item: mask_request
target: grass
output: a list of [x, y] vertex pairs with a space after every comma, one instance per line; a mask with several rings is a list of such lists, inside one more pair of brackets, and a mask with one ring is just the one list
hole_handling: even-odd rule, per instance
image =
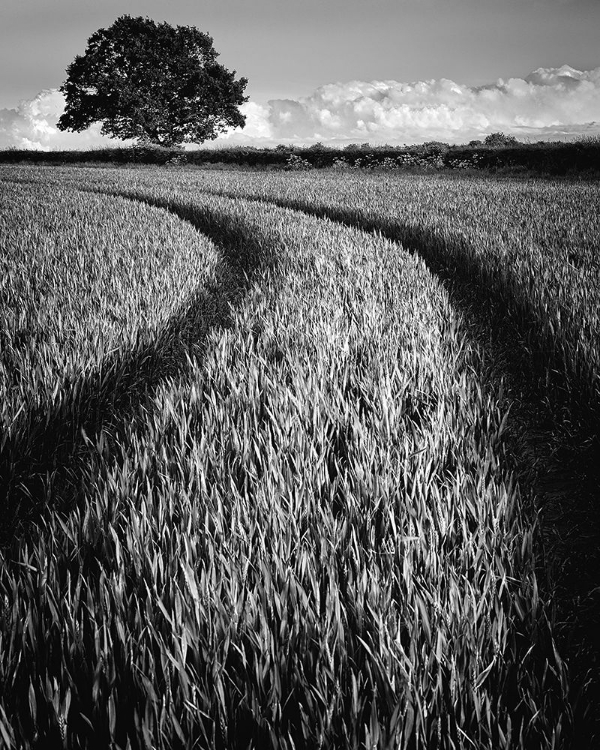
[[[568, 678], [536, 580], [535, 516], [507, 449], [507, 397], [498, 378], [490, 376], [484, 352], [440, 277], [464, 274], [514, 309], [535, 358], [565, 364], [552, 387], [573, 394], [572, 402], [594, 401], [597, 352], [581, 321], [595, 325], [592, 243], [586, 244], [577, 216], [595, 221], [586, 192], [573, 195], [557, 224], [550, 193], [507, 183], [319, 176], [202, 175], [194, 172], [5, 169], [4, 191], [10, 212], [29, 206], [21, 234], [3, 236], [11, 258], [7, 288], [16, 298], [31, 296], [32, 320], [70, 319], [50, 336], [45, 322], [38, 336], [52, 351], [25, 386], [2, 348], [4, 393], [16, 393], [6, 412], [1, 464], [7, 475], [12, 538], [6, 537], [0, 571], [0, 731], [8, 747], [152, 747], [563, 748], [572, 733], [573, 707]], [[30, 258], [49, 257], [39, 237], [50, 236], [58, 259], [67, 258], [75, 226], [81, 240], [73, 254], [99, 270], [84, 277]], [[110, 345], [85, 349], [101, 328], [109, 288], [121, 318]], [[583, 262], [561, 274], [554, 254], [566, 235]], [[546, 221], [523, 229], [524, 208], [548, 201]], [[576, 292], [573, 316], [555, 324], [568, 289]], [[26, 494], [37, 511], [25, 524], [17, 500]], [[5, 312], [4, 334], [13, 343], [22, 328]], [[106, 396], [96, 395], [108, 360], [113, 373]], [[16, 282], [34, 268], [38, 296]], [[52, 433], [73, 435], [64, 450], [53, 449]], [[34, 437], [52, 414], [41, 452]], [[37, 349], [27, 338], [22, 356], [33, 362]], [[531, 289], [533, 270], [548, 282]]]
[[[147, 368], [156, 337], [174, 338], [167, 325], [169, 321], [179, 337], [190, 321], [183, 320], [193, 301], [198, 303], [199, 290], [216, 284], [219, 272], [217, 251], [211, 242], [169, 214], [120, 199], [88, 195], [64, 188], [52, 194], [42, 183], [2, 186], [2, 238], [0, 314], [2, 354], [0, 369], [2, 444], [4, 456], [2, 478], [4, 487], [18, 485], [34, 464], [54, 464], [57, 453], [69, 454], [82, 429], [92, 429], [99, 412], [125, 406], [115, 402], [120, 381], [127, 382], [130, 393], [145, 385], [148, 374], [136, 377]], [[8, 529], [19, 509], [10, 506], [3, 520]], [[159, 365], [168, 371], [173, 351]], [[20, 492], [19, 505], [26, 503], [27, 492]], [[162, 341], [162, 352], [169, 351], [169, 342]]]
[[[600, 305], [600, 267], [596, 239], [600, 231], [596, 207], [598, 188], [594, 183], [574, 184], [468, 178], [457, 180], [439, 176], [405, 178], [330, 174], [316, 179], [311, 175], [273, 176], [266, 180], [255, 174], [210, 174], [187, 172], [178, 177], [180, 189], [190, 188], [272, 202], [369, 230], [418, 249], [433, 271], [466, 277], [499, 298], [508, 310], [520, 315], [522, 328], [535, 338], [531, 348], [550, 353], [545, 364], [560, 365], [577, 394], [585, 382], [584, 402], [598, 399], [600, 366], [596, 335]], [[135, 181], [144, 186], [156, 185], [158, 179], [144, 180], [143, 173]]]

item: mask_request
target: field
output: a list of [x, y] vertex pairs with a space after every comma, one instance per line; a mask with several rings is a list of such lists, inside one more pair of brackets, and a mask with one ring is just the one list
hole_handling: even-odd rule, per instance
[[600, 228], [598, 183], [435, 175], [232, 172], [169, 167], [109, 168], [2, 166], [0, 172], [0, 478], [3, 498], [0, 543], [0, 744], [10, 748], [477, 748], [591, 748], [597, 727], [599, 607], [597, 473], [600, 390]]

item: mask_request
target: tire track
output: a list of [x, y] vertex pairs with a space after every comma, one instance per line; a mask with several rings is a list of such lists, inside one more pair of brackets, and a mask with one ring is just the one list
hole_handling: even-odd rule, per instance
[[168, 210], [212, 240], [223, 257], [215, 272], [218, 282], [199, 290], [188, 306], [177, 312], [152, 340], [145, 339], [133, 350], [119, 351], [104, 359], [97, 369], [65, 385], [52, 403], [46, 403], [20, 414], [11, 435], [0, 436], [0, 501], [3, 512], [0, 524], [0, 546], [6, 546], [16, 537], [26, 533], [29, 526], [51, 502], [67, 508], [85, 492], [77, 483], [77, 466], [82, 464], [100, 438], [117, 440], [141, 403], [147, 402], [163, 381], [181, 375], [188, 366], [189, 358], [201, 359], [207, 338], [214, 327], [228, 327], [232, 324], [231, 308], [236, 306], [256, 276], [276, 261], [276, 248], [241, 235], [239, 228], [227, 218], [226, 212], [205, 206], [199, 211], [190, 207], [161, 204], [157, 201], [150, 204]]
[[[581, 396], [574, 399], [565, 382], [570, 367], [549, 344], [532, 310], [516, 300], [509, 290], [500, 288], [494, 275], [480, 263], [465, 237], [446, 238], [430, 229], [398, 222], [382, 224], [368, 217], [355, 218], [343, 209], [314, 205], [306, 200], [239, 195], [227, 190], [204, 190], [194, 193], [277, 206], [367, 232], [377, 233], [419, 255], [445, 288], [455, 309], [463, 316], [470, 341], [482, 352], [485, 369], [482, 377], [502, 389], [509, 412], [508, 437], [513, 459], [513, 468], [529, 499], [532, 522], [539, 522], [538, 545], [539, 564], [538, 573], [545, 598], [549, 600], [560, 651], [569, 665], [577, 701], [574, 740], [582, 747], [600, 735], [600, 648], [597, 644], [597, 632], [600, 625], [600, 573], [600, 512], [594, 502], [600, 480], [600, 445], [598, 441], [598, 409], [588, 385], [581, 381]], [[153, 196], [141, 196], [140, 191], [118, 193], [174, 210], [184, 219], [193, 213], [192, 204], [178, 206]]]
[[[275, 248], [240, 231], [241, 227], [215, 211], [189, 203], [121, 191], [106, 193], [140, 201], [168, 210], [183, 220], [188, 221], [214, 241], [224, 258], [221, 281], [216, 287], [203, 293], [195, 303], [173, 319], [156, 340], [136, 354], [130, 353], [125, 358], [119, 357], [114, 367], [107, 362], [107, 370], [121, 373], [103, 391], [104, 381], [95, 380], [95, 387], [82, 386], [82, 399], [70, 401], [71, 407], [78, 403], [91, 405], [96, 414], [87, 422], [75, 408], [55, 420], [58, 433], [45, 429], [46, 444], [63, 431], [73, 442], [66, 442], [63, 451], [55, 454], [29, 454], [29, 469], [34, 468], [38, 475], [51, 458], [58, 466], [58, 479], [72, 468], [70, 456], [80, 450], [83, 454], [76, 460], [85, 460], [86, 441], [78, 438], [76, 429], [84, 429], [92, 439], [108, 428], [117, 431], [131, 418], [137, 404], [150, 394], [165, 378], [182, 371], [187, 354], [201, 345], [214, 325], [228, 325], [231, 321], [229, 303], [234, 304], [244, 292], [253, 277], [277, 262]], [[473, 307], [473, 299], [466, 294], [478, 294], [478, 286], [458, 283], [448, 271], [446, 279], [441, 271], [437, 275], [448, 289], [452, 300], [466, 315], [472, 340], [482, 346], [486, 334], [481, 323], [482, 311]], [[492, 365], [498, 366], [496, 359], [490, 355], [489, 377], [508, 374], [505, 361], [496, 373]], [[94, 401], [97, 386], [107, 396]], [[207, 319], [205, 312], [214, 309], [214, 318]], [[42, 479], [41, 493], [47, 491]], [[276, 201], [262, 201], [278, 205]], [[42, 464], [35, 463], [41, 456]], [[504, 356], [511, 355], [508, 348]], [[124, 369], [119, 369], [125, 359]]]
[[[509, 289], [500, 289], [496, 277], [477, 260], [476, 254], [464, 237], [458, 235], [450, 240], [432, 230], [409, 224], [377, 222], [369, 217], [356, 217], [340, 207], [317, 206], [307, 200], [243, 195], [243, 200], [278, 206], [382, 236], [419, 255], [444, 286], [455, 309], [462, 314], [472, 343], [482, 352], [486, 370], [483, 376], [503, 390], [509, 411], [508, 437], [515, 471], [530, 500], [529, 514], [539, 523], [538, 546], [538, 576], [551, 609], [560, 652], [570, 667], [576, 701], [574, 746], [587, 746], [600, 738], [600, 648], [597, 637], [600, 624], [600, 509], [596, 501], [600, 484], [600, 405], [587, 381], [579, 380], [575, 398], [566, 383], [570, 366], [548, 342], [533, 311], [514, 298]], [[202, 190], [203, 194], [241, 199], [233, 190]]]

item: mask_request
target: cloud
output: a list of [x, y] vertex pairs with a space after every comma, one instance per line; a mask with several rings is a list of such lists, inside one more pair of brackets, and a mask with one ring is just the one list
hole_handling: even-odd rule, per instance
[[100, 125], [95, 125], [81, 133], [65, 133], [58, 130], [56, 124], [64, 109], [64, 96], [56, 89], [46, 89], [32, 99], [21, 101], [15, 109], [0, 109], [0, 148], [36, 149], [45, 151], [67, 149], [86, 149], [108, 145], [112, 142], [100, 133]]
[[[97, 147], [114, 146], [124, 143], [100, 134], [101, 124], [95, 124], [87, 130], [80, 133], [63, 132], [57, 129], [56, 124], [64, 109], [65, 101], [63, 94], [57, 89], [46, 89], [32, 99], [21, 101], [16, 108], [0, 109], [0, 149], [4, 148], [31, 149], [47, 151], [66, 149], [87, 149]], [[243, 132], [232, 131], [224, 136], [231, 144], [266, 141], [273, 138], [272, 128], [269, 122], [269, 108], [254, 102], [249, 102], [241, 106], [242, 112], [247, 116], [247, 121]]]
[[[498, 79], [495, 83], [478, 87], [470, 87], [444, 78], [408, 83], [391, 80], [383, 81], [334, 83], [321, 86], [309, 96], [298, 99], [276, 99], [264, 104], [249, 102], [240, 107], [247, 119], [246, 128], [229, 131], [210, 145], [272, 145], [283, 142], [344, 144], [351, 142], [391, 143], [417, 143], [432, 140], [459, 143], [500, 131], [522, 138], [564, 140], [584, 134], [600, 134], [600, 68], [582, 72], [564, 64], [561, 68], [539, 68], [523, 78]], [[70, 148], [88, 148], [119, 143], [100, 135], [100, 125], [95, 125], [80, 135], [57, 131], [56, 123], [65, 106], [61, 93], [53, 89], [42, 92], [32, 100], [21, 102], [17, 108], [0, 110], [0, 147], [53, 149]]]
[[566, 65], [559, 68], [539, 68], [525, 78], [500, 79], [492, 84], [480, 87], [469, 87], [444, 78], [410, 83], [387, 81], [336, 83], [322, 86], [309, 96], [298, 100], [274, 100], [269, 102], [263, 129], [275, 140], [348, 142], [357, 140], [393, 143], [416, 143], [434, 139], [455, 142], [482, 137], [491, 132], [501, 131], [518, 136], [542, 137], [551, 132], [563, 138], [578, 134], [583, 127], [589, 133], [590, 124], [596, 123], [596, 132], [600, 132], [600, 68], [588, 71], [580, 71]]
[[270, 117], [270, 107], [253, 102], [248, 102], [240, 106], [240, 111], [246, 116], [246, 123], [243, 130], [239, 129], [232, 130], [219, 137], [214, 143], [217, 145], [227, 142], [231, 145], [252, 143], [256, 145], [263, 143], [270, 143], [274, 137], [273, 128]]

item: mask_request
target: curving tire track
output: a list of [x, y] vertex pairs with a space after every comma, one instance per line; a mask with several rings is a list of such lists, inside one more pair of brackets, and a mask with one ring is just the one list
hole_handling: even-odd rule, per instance
[[[255, 276], [277, 263], [276, 248], [257, 241], [254, 245], [224, 215], [208, 208], [142, 194], [138, 191], [104, 191], [108, 194], [141, 201], [155, 207], [166, 209], [208, 236], [223, 254], [222, 280], [217, 287], [201, 292], [192, 305], [173, 318], [157, 338], [135, 351], [116, 355], [98, 371], [69, 387], [60, 404], [49, 412], [41, 409], [26, 417], [34, 426], [25, 443], [4, 445], [0, 454], [0, 486], [6, 491], [14, 518], [29, 519], [39, 512], [50, 492], [45, 479], [49, 473], [63, 500], [73, 500], [78, 493], [73, 481], [73, 461], [85, 460], [86, 446], [106, 430], [116, 434], [132, 417], [134, 408], [168, 377], [174, 377], [184, 369], [188, 354], [199, 351], [213, 327], [230, 324], [229, 305], [237, 302]], [[380, 234], [420, 255], [446, 288], [455, 307], [464, 315], [473, 341], [487, 354], [488, 378], [505, 380], [507, 401], [511, 402], [515, 465], [523, 481], [529, 484], [542, 503], [556, 489], [546, 490], [540, 474], [558, 470], [556, 455], [544, 450], [556, 430], [555, 403], [542, 404], [540, 397], [541, 373], [549, 365], [542, 342], [537, 341], [537, 352], [533, 360], [527, 347], [535, 333], [534, 323], [526, 332], [516, 318], [528, 311], [516, 310], [509, 317], [503, 312], [510, 301], [499, 293], [488, 293], [495, 289], [494, 280], [477, 263], [461, 238], [452, 247], [433, 232], [410, 226], [382, 227], [371, 221], [351, 221], [343, 210], [318, 209], [307, 202], [243, 197], [245, 201], [257, 200]], [[591, 633], [576, 627], [566, 634], [576, 638], [574, 650], [592, 649]], [[568, 491], [570, 497], [589, 490], [576, 477], [582, 467], [580, 461], [573, 468]], [[205, 191], [207, 195], [240, 200], [234, 193]], [[581, 742], [588, 733], [583, 715], [575, 724], [581, 726]], [[587, 666], [591, 657], [595, 664], [600, 663], [600, 654], [587, 650]], [[12, 462], [19, 468], [11, 478], [3, 470]], [[465, 265], [448, 261], [448, 249], [452, 258], [465, 258]], [[589, 701], [599, 687], [594, 684], [584, 699]], [[546, 523], [541, 530], [546, 537], [552, 532]], [[548, 421], [547, 429], [539, 430], [540, 419]], [[561, 564], [555, 554], [552, 565]], [[561, 607], [568, 608], [569, 602], [563, 601]], [[239, 253], [241, 241], [245, 252]], [[575, 440], [583, 441], [587, 434]]]
[[[463, 315], [472, 343], [481, 350], [487, 370], [484, 376], [502, 385], [510, 412], [508, 430], [515, 471], [532, 500], [532, 511], [539, 520], [538, 551], [541, 560], [538, 576], [552, 605], [560, 651], [569, 665], [577, 700], [574, 743], [582, 747], [600, 740], [600, 644], [597, 637], [600, 627], [600, 514], [596, 498], [600, 484], [600, 394], [590, 384], [589, 373], [566, 361], [550, 344], [534, 311], [517, 300], [478, 260], [465, 238], [457, 234], [452, 240], [416, 225], [378, 222], [368, 217], [355, 217], [347, 210], [316, 205], [307, 200], [243, 195], [245, 199], [291, 209], [386, 237], [421, 257], [432, 274], [443, 284], [455, 309]], [[205, 193], [234, 199], [235, 191], [211, 190]], [[572, 377], [579, 389], [574, 398], [566, 381]]]
[[206, 206], [201, 211], [156, 204], [156, 207], [166, 208], [213, 241], [222, 256], [221, 265], [215, 270], [219, 283], [199, 290], [190, 304], [177, 312], [154, 338], [140, 341], [136, 349], [117, 352], [104, 360], [96, 370], [67, 384], [53, 402], [20, 414], [13, 433], [18, 437], [5, 436], [0, 444], [0, 502], [3, 508], [3, 517], [0, 526], [0, 546], [5, 546], [21, 534], [27, 534], [29, 523], [38, 517], [50, 501], [66, 507], [75, 502], [83, 490], [77, 483], [77, 467], [102, 436], [117, 440], [134, 413], [166, 379], [175, 378], [186, 369], [190, 357], [200, 360], [205, 341], [214, 327], [228, 327], [231, 323], [231, 306], [237, 305], [256, 275], [275, 262], [275, 248], [242, 237], [238, 229], [229, 222], [225, 213]]
[[[482, 353], [487, 371], [482, 376], [502, 386], [510, 413], [508, 428], [515, 471], [532, 501], [531, 514], [539, 519], [538, 551], [541, 561], [538, 573], [547, 597], [551, 601], [560, 651], [568, 661], [575, 691], [579, 696], [574, 719], [575, 743], [587, 743], [600, 736], [600, 648], [596, 640], [600, 621], [600, 597], [593, 594], [600, 586], [600, 512], [593, 502], [600, 479], [599, 408], [585, 375], [579, 380], [580, 397], [573, 400], [566, 383], [571, 367], [550, 344], [533, 311], [513, 297], [480, 262], [464, 237], [457, 235], [452, 239], [415, 225], [395, 223], [382, 224], [368, 217], [357, 218], [342, 208], [321, 207], [306, 200], [242, 195], [226, 190], [202, 190], [195, 193], [286, 208], [363, 231], [379, 234], [421, 257], [431, 273], [440, 280], [456, 310], [463, 316], [470, 340]], [[172, 211], [185, 220], [194, 220], [194, 205], [150, 195], [138, 189], [113, 193]]]

